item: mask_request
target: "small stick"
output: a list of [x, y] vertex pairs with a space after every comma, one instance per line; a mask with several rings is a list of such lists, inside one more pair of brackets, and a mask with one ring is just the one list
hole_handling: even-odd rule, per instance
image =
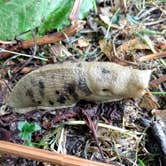
[[152, 85], [156, 85], [161, 83], [165, 81], [166, 81], [166, 74], [161, 76], [157, 79], [153, 80], [148, 84]]
[[[45, 35], [44, 37], [37, 39], [37, 45], [43, 45], [52, 43], [62, 40], [66, 38], [66, 36], [71, 36], [77, 32], [81, 29], [83, 28], [83, 21], [79, 21], [75, 24], [70, 26], [71, 27], [66, 28], [61, 32], [51, 33], [53, 34]], [[32, 47], [34, 44], [34, 40], [25, 40], [27, 41], [23, 41], [22, 44], [22, 48], [25, 49]]]
[[163, 52], [162, 52], [151, 54], [144, 56], [141, 57], [137, 60], [140, 62], [147, 61], [152, 59], [163, 58], [161, 57], [166, 57], [166, 51], [165, 51]]
[[[43, 45], [57, 42], [62, 40], [66, 38], [66, 36], [71, 36], [83, 28], [83, 25], [86, 23], [83, 21], [77, 21], [77, 22], [69, 27], [65, 28], [63, 31], [54, 33], [47, 35], [45, 35], [45, 36], [38, 39], [37, 38], [36, 44], [40, 46], [41, 45]], [[34, 40], [32, 39], [33, 40], [29, 40], [21, 41], [21, 43], [10, 48], [9, 51], [17, 51], [22, 49], [26, 49], [31, 47], [34, 46]], [[11, 53], [10, 52], [6, 52], [1, 54], [0, 55], [0, 59], [4, 59], [9, 57]]]
[[53, 152], [47, 150], [41, 149], [36, 148], [23, 145], [21, 145], [5, 141], [0, 141], [0, 152], [6, 153], [7, 154], [11, 154], [15, 155], [29, 159], [46, 162], [63, 166], [101, 166], [115, 166], [115, 165], [103, 163], [98, 162], [84, 159], [77, 157], [68, 155], [60, 154]]

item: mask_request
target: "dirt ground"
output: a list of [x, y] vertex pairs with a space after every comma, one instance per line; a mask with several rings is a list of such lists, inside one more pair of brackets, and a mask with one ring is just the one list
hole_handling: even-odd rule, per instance
[[[166, 162], [166, 144], [164, 145], [163, 141], [166, 137], [166, 131], [165, 127], [166, 121], [166, 60], [165, 55], [158, 55], [159, 52], [166, 52], [166, 6], [164, 2], [154, 1], [146, 1], [143, 8], [139, 2], [134, 1], [127, 1], [127, 6], [110, 1], [97, 1], [97, 5], [98, 13], [91, 11], [87, 18], [83, 29], [79, 31], [75, 34], [57, 43], [38, 47], [36, 55], [40, 55], [49, 60], [46, 62], [39, 59], [20, 57], [14, 59], [10, 58], [0, 60], [1, 64], [0, 71], [0, 140], [5, 140], [21, 144], [27, 143], [20, 138], [20, 132], [18, 128], [18, 123], [22, 121], [26, 121], [30, 123], [35, 123], [39, 125], [41, 129], [32, 133], [31, 141], [35, 147], [46, 149], [64, 154], [69, 154], [82, 157], [87, 159], [125, 166], [154, 166], [158, 165], [163, 166]], [[28, 73], [42, 66], [63, 61], [72, 61], [76, 62], [83, 61], [109, 61], [142, 70], [147, 69], [152, 70], [148, 91], [143, 97], [134, 99], [125, 99], [118, 101], [107, 103], [93, 103], [85, 101], [81, 101], [75, 106], [71, 108], [44, 110], [37, 109], [31, 112], [24, 114], [15, 113], [12, 107], [6, 106], [6, 102], [10, 91], [19, 80]], [[25, 159], [12, 155], [6, 155], [0, 154], [0, 165], [5, 166], [27, 166], [25, 165], [40, 166], [48, 165], [50, 164]], [[34, 54], [34, 49], [30, 48], [25, 50], [20, 51], [30, 55]], [[160, 133], [165, 133], [165, 137]], [[115, 12], [120, 9], [119, 13]], [[146, 55], [153, 55], [149, 57]]]

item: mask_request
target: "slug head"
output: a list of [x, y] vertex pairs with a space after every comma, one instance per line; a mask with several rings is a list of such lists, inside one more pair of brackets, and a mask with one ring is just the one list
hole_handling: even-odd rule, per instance
[[127, 98], [133, 98], [142, 96], [144, 94], [145, 90], [148, 86], [149, 81], [151, 72], [150, 70], [139, 70], [121, 66], [119, 65], [110, 65], [108, 66], [102, 66], [98, 67], [94, 70], [95, 69], [91, 70], [91, 75], [89, 78], [92, 91], [96, 96], [100, 96], [104, 98], [112, 99]]
[[151, 74], [151, 70], [137, 70], [135, 68], [131, 74], [130, 83], [128, 85], [128, 92], [131, 92], [127, 94], [130, 96], [128, 97], [139, 97], [143, 95], [144, 95], [146, 87], [147, 89], [148, 87], [148, 86]]

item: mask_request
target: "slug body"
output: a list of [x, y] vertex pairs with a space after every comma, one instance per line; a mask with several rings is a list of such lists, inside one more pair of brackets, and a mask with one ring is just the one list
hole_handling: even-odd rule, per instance
[[148, 87], [148, 83], [150, 78], [151, 70], [143, 70], [143, 71], [122, 66], [114, 63], [106, 62], [80, 62], [78, 63], [66, 62], [61, 64], [57, 64], [47, 65], [29, 73], [18, 82], [11, 93], [8, 99], [8, 105], [9, 105], [15, 108], [26, 108], [30, 107], [34, 108], [47, 107], [55, 108], [70, 107], [76, 104], [80, 100], [84, 100], [98, 102], [106, 102], [118, 100], [125, 98], [133, 98], [138, 97], [143, 95], [144, 89]]

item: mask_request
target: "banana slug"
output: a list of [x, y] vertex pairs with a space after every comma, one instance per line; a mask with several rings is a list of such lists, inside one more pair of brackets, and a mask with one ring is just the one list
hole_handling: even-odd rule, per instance
[[[79, 100], [82, 100], [98, 102], [106, 102], [118, 100], [125, 98], [134, 98], [142, 96], [144, 93], [145, 88], [147, 88], [151, 73], [151, 70], [143, 70], [133, 69], [109, 62], [79, 62], [75, 63], [69, 62], [65, 62], [61, 64], [52, 64], [41, 67], [38, 69], [31, 72], [22, 78], [15, 86], [10, 94], [7, 102], [9, 106], [14, 107], [18, 112], [23, 113], [31, 110], [37, 108], [61, 108], [74, 106]], [[25, 111], [21, 111], [22, 108]]]

